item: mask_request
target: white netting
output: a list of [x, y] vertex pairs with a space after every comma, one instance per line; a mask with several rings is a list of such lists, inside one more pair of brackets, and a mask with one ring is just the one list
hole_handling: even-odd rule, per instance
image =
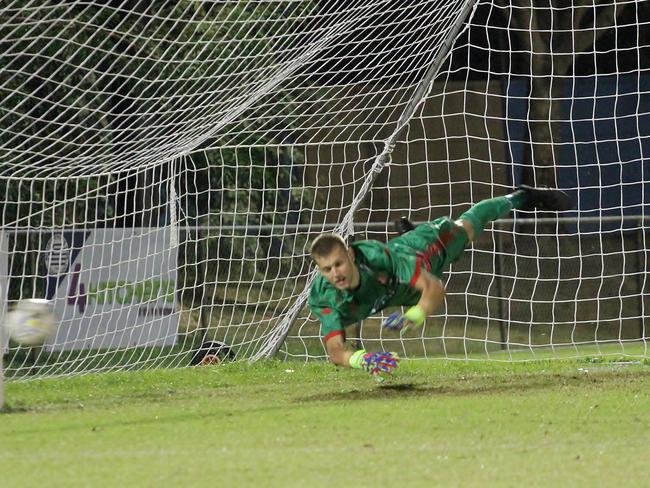
[[278, 350], [286, 357], [324, 357], [318, 327], [304, 306], [306, 288], [314, 272], [306, 251], [308, 242], [326, 228], [383, 240], [393, 236], [391, 222], [404, 213], [417, 222], [459, 213], [486, 196], [501, 195], [520, 182], [562, 186], [578, 199], [579, 210], [561, 216], [516, 212], [516, 220], [497, 223], [451, 271], [446, 308], [418, 335], [400, 340], [381, 331], [377, 319], [365, 321], [355, 334], [370, 348], [393, 348], [410, 357], [464, 357], [515, 358], [519, 350], [559, 353], [560, 346], [615, 344], [622, 353], [628, 343], [645, 347], [645, 305], [647, 148], [649, 12], [644, 2], [573, 2], [571, 6], [500, 1], [288, 1], [67, 2], [5, 1], [1, 3], [0, 170], [8, 305], [23, 297], [53, 297], [63, 318], [56, 339], [40, 351], [11, 346], [4, 362], [9, 377], [188, 364], [201, 342], [223, 340], [239, 358], [257, 358]]

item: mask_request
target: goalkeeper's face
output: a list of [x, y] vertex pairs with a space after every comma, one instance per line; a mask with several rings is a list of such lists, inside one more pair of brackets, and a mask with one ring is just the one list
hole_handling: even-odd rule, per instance
[[354, 251], [350, 248], [346, 249], [341, 246], [337, 246], [327, 255], [314, 257], [320, 272], [332, 285], [341, 290], [354, 289], [359, 285], [359, 271], [354, 260]]

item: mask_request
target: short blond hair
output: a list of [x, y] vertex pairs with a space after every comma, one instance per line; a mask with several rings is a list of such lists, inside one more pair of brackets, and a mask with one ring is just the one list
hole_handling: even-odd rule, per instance
[[310, 247], [310, 253], [313, 258], [327, 256], [336, 248], [340, 247], [346, 250], [348, 246], [341, 235], [334, 233], [326, 233], [318, 236], [312, 243]]

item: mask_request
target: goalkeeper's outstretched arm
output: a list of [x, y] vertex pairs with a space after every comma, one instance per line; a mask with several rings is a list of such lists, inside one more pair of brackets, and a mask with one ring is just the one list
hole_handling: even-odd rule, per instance
[[326, 343], [326, 349], [331, 362], [339, 366], [349, 368], [350, 364], [349, 360], [353, 353], [345, 345], [342, 335], [336, 335], [329, 338]]
[[422, 269], [413, 287], [421, 292], [421, 297], [417, 304], [409, 308], [405, 313], [397, 312], [391, 314], [385, 322], [384, 326], [390, 329], [399, 330], [403, 333], [410, 328], [422, 326], [428, 316], [432, 314], [444, 301], [446, 290], [442, 280], [431, 274], [425, 270]]

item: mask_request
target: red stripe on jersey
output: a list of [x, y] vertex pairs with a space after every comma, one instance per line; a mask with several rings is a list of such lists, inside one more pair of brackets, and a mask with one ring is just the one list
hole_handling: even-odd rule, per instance
[[439, 254], [442, 250], [449, 242], [453, 237], [454, 234], [458, 231], [459, 227], [454, 227], [452, 230], [441, 235], [437, 241], [430, 246], [424, 253], [427, 260], [428, 260], [435, 255]]
[[416, 269], [414, 274], [409, 284], [410, 287], [413, 288], [420, 275], [422, 263], [420, 258], [419, 257], [416, 261]]
[[325, 315], [331, 314], [332, 313], [332, 309], [330, 308], [326, 308], [322, 310], [322, 314]]
[[344, 342], [345, 340], [345, 331], [343, 330], [335, 330], [329, 333], [324, 337], [324, 341], [326, 342], [330, 340], [330, 339], [339, 335], [342, 335], [343, 337]]

